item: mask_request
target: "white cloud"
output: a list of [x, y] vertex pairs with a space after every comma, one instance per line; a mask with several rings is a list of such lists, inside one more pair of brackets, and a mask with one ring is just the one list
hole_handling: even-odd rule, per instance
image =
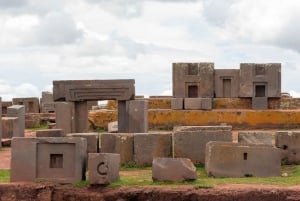
[[289, 94], [294, 98], [300, 98], [300, 92], [297, 92], [292, 90], [288, 92], [290, 93]]

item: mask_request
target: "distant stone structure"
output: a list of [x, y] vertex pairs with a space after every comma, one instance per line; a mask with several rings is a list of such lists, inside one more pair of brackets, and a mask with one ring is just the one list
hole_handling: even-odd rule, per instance
[[24, 137], [25, 127], [25, 106], [23, 105], [15, 105], [8, 107], [7, 112], [7, 117], [13, 117], [17, 118], [13, 121], [15, 121], [14, 129], [15, 131], [13, 132], [14, 134], [13, 138], [14, 137]]
[[[257, 63], [240, 63], [240, 69], [214, 69], [214, 63], [173, 63], [173, 92], [172, 109], [212, 109], [206, 105], [211, 105], [212, 98], [252, 98], [252, 109], [268, 109], [268, 98], [281, 98], [281, 63], [267, 63], [263, 64]], [[205, 100], [205, 106], [202, 106], [203, 98], [210, 98]], [[183, 98], [183, 105], [181, 102], [179, 98]]]
[[29, 97], [27, 98], [14, 98], [12, 99], [13, 105], [24, 105], [25, 109], [25, 113], [39, 113], [39, 107], [40, 109], [39, 103], [39, 99], [36, 97]]

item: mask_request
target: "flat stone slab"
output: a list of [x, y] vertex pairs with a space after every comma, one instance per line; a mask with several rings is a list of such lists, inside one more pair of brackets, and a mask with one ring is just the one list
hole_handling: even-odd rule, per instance
[[280, 150], [272, 146], [260, 144], [243, 144], [224, 142], [209, 142], [206, 146], [206, 153], [205, 170], [209, 176], [220, 177], [249, 177], [253, 176], [258, 177], [264, 177], [281, 176], [281, 154]]
[[252, 132], [238, 132], [238, 143], [244, 143], [261, 144], [272, 145], [272, 132], [262, 131], [256, 131]]
[[86, 152], [86, 139], [82, 138], [62, 137], [51, 137], [41, 138], [17, 137], [12, 139], [11, 158], [11, 182], [27, 182], [50, 181], [61, 183], [70, 183], [79, 182], [85, 179], [85, 167], [87, 155]]
[[119, 180], [119, 174], [120, 158], [120, 154], [104, 153], [89, 153], [88, 156], [88, 163], [89, 183], [91, 185], [98, 185], [96, 184], [104, 185], [109, 184], [112, 182]]
[[46, 129], [42, 130], [37, 130], [36, 133], [36, 137], [63, 137], [64, 135], [64, 130], [62, 129]]
[[71, 134], [67, 134], [67, 136], [72, 137], [81, 137], [86, 139], [87, 143], [87, 153], [98, 153], [99, 151], [99, 134], [97, 133], [69, 133]]
[[152, 167], [152, 177], [153, 181], [170, 181], [179, 182], [191, 180], [196, 180], [198, 177], [196, 170], [196, 168], [190, 159], [186, 158], [156, 158], [153, 160]]
[[275, 145], [276, 147], [281, 149], [282, 151], [282, 161], [286, 164], [300, 164], [300, 131], [277, 131], [276, 134], [275, 141]]
[[193, 126], [189, 127], [187, 126], [181, 127], [183, 128], [177, 127], [174, 130], [173, 139], [174, 143], [173, 145], [174, 153], [174, 157], [179, 158], [190, 158], [194, 163], [198, 163], [205, 164], [205, 157], [206, 143], [213, 141], [217, 141], [232, 142], [232, 137], [231, 126], [215, 126], [217, 127], [209, 126]]

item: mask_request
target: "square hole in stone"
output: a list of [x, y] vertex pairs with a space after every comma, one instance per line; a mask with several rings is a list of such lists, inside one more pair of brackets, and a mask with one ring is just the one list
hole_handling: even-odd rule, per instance
[[63, 154], [50, 154], [50, 168], [63, 168]]

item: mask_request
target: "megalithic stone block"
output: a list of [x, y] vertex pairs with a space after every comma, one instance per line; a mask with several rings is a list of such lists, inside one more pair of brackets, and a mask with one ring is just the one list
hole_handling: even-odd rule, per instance
[[206, 145], [206, 155], [205, 168], [208, 175], [216, 177], [247, 177], [249, 176], [262, 177], [281, 176], [281, 154], [280, 150], [274, 147], [269, 145], [257, 144], [242, 144], [226, 142], [208, 142]]
[[71, 183], [78, 182], [85, 179], [85, 167], [87, 155], [86, 152], [86, 139], [82, 138], [62, 137], [28, 138], [30, 137], [22, 138], [18, 137], [12, 139], [11, 175], [11, 182], [27, 182], [50, 181], [61, 183]]
[[37, 130], [36, 133], [36, 137], [63, 137], [64, 135], [64, 130], [62, 129], [46, 129], [42, 130]]
[[70, 133], [72, 134], [67, 134], [68, 137], [78, 137], [85, 138], [87, 141], [87, 153], [98, 153], [99, 151], [99, 134], [97, 133]]
[[275, 145], [276, 147], [281, 149], [282, 151], [282, 160], [283, 160], [285, 164], [300, 164], [300, 131], [278, 131], [276, 132]]
[[105, 153], [89, 153], [88, 156], [88, 164], [89, 180], [89, 184], [91, 185], [95, 185], [99, 184], [104, 185], [109, 184], [112, 182], [119, 180], [120, 155], [121, 154]]
[[65, 133], [66, 134], [74, 132], [76, 132], [75, 129], [75, 122], [74, 118], [75, 114], [75, 106], [73, 102], [57, 102], [55, 103], [56, 119], [56, 128], [61, 129], [63, 129]]
[[25, 127], [25, 107], [22, 105], [14, 105], [9, 107], [8, 106], [7, 113], [7, 117], [17, 117], [18, 119], [17, 133], [16, 131], [17, 136], [13, 136], [15, 137], [24, 137]]
[[153, 160], [152, 169], [152, 177], [153, 181], [170, 181], [179, 182], [191, 180], [195, 180], [199, 177], [197, 173], [196, 168], [189, 158], [156, 158]]
[[272, 145], [272, 132], [264, 131], [259, 131], [249, 132], [241, 131], [243, 132], [238, 132], [238, 143], [257, 144], [261, 144]]

